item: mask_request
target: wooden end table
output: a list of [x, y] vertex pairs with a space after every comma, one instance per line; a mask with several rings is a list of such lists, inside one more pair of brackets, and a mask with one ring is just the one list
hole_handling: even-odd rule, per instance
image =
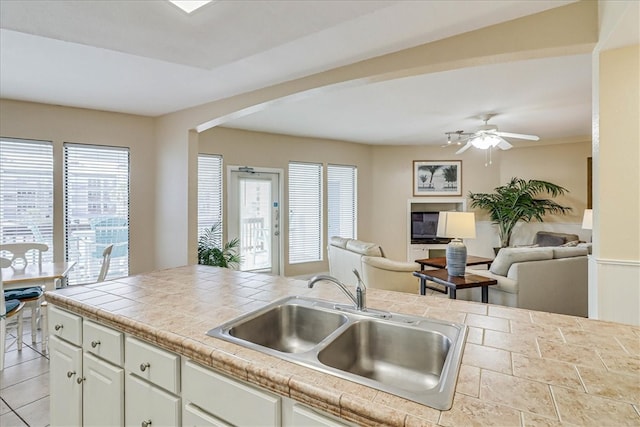
[[482, 299], [482, 303], [488, 303], [488, 286], [497, 284], [497, 280], [473, 274], [466, 274], [463, 276], [449, 276], [447, 269], [437, 269], [435, 270], [424, 270], [415, 272], [412, 274], [420, 279], [420, 295], [426, 295], [426, 288], [435, 289], [426, 285], [427, 280], [443, 285], [447, 288], [451, 299], [456, 299], [456, 293], [457, 289], [464, 289], [468, 288], [481, 287]]
[[[420, 265], [422, 269], [426, 266], [442, 269], [446, 268], [446, 257], [434, 257], [436, 258], [419, 259], [414, 261]], [[493, 259], [469, 255], [467, 258], [467, 266], [481, 265], [486, 264], [488, 269], [492, 265]]]

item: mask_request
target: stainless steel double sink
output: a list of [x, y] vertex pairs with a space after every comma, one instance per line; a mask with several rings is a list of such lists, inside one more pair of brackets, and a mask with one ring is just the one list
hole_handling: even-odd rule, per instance
[[450, 409], [452, 402], [467, 331], [467, 326], [422, 317], [374, 311], [361, 312], [349, 307], [322, 300], [293, 296], [276, 301], [262, 308], [237, 318], [211, 330], [206, 334], [249, 348], [405, 398], [441, 410]]

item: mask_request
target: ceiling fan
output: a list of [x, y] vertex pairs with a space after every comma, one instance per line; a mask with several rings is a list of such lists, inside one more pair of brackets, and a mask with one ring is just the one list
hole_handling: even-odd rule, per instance
[[[462, 153], [473, 146], [482, 149], [489, 149], [497, 147], [503, 150], [507, 150], [513, 147], [505, 138], [512, 138], [529, 140], [534, 141], [538, 141], [540, 137], [533, 135], [523, 134], [499, 131], [497, 125], [489, 125], [488, 121], [497, 114], [485, 114], [480, 118], [484, 121], [484, 125], [479, 127], [475, 132], [466, 132], [462, 131], [446, 132], [448, 139], [447, 146], [454, 142], [459, 145], [465, 142], [467, 143], [455, 153], [458, 154]], [[451, 135], [455, 135], [457, 139], [451, 140]]]

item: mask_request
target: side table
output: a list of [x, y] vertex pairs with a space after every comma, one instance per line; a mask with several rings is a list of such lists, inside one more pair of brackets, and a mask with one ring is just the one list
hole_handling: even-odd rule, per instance
[[497, 280], [473, 274], [466, 274], [463, 276], [449, 276], [447, 269], [438, 269], [434, 270], [424, 270], [415, 272], [412, 274], [420, 279], [420, 294], [425, 296], [427, 286], [425, 281], [429, 280], [447, 287], [449, 291], [449, 297], [456, 300], [456, 293], [457, 289], [462, 289], [478, 287], [482, 287], [481, 292], [483, 303], [488, 303], [488, 286], [497, 284]]

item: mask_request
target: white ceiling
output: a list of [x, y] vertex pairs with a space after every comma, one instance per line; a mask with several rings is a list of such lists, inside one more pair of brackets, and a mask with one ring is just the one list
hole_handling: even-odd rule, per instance
[[[0, 0], [0, 97], [21, 100], [153, 116], [162, 115], [468, 31], [567, 4], [573, 1], [509, 1], [505, 0], [451, 1], [235, 1], [219, 0], [189, 15], [163, 0], [133, 1], [24, 1]], [[591, 133], [591, 63], [589, 55], [583, 55], [478, 67], [349, 88], [282, 104], [226, 124], [232, 127], [377, 144], [442, 144], [445, 131], [470, 130], [483, 123], [476, 116], [488, 112], [500, 113], [491, 122], [506, 131], [538, 134], [544, 139], [555, 140], [587, 135]]]

